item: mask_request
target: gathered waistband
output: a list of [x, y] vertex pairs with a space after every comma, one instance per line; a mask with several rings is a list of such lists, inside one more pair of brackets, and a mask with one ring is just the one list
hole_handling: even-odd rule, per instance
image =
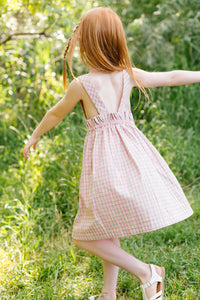
[[134, 119], [131, 111], [121, 111], [123, 112], [108, 113], [104, 114], [100, 114], [90, 119], [86, 120], [85, 119], [88, 133], [89, 132], [105, 126], [108, 127], [108, 126], [112, 126], [118, 124], [126, 124], [135, 125]]

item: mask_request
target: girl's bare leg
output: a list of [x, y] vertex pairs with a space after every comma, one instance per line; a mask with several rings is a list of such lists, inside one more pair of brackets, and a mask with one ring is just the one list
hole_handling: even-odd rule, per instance
[[[107, 300], [115, 300], [116, 298], [116, 290], [117, 282], [119, 267], [110, 263], [109, 261], [103, 260], [103, 265], [104, 279], [104, 283], [102, 291], [102, 295], [104, 295], [103, 299]], [[118, 238], [114, 238], [112, 239], [108, 239], [110, 240], [116, 245], [120, 247], [120, 242]]]
[[[151, 270], [148, 264], [144, 263], [125, 251], [117, 245], [110, 239], [94, 240], [78, 240], [72, 239], [73, 243], [79, 247], [91, 253], [112, 264], [122, 268], [132, 274], [139, 280], [142, 285], [151, 279]], [[146, 294], [148, 298], [152, 297], [156, 292], [157, 283], [155, 283], [146, 289]], [[160, 267], [156, 266], [156, 270], [159, 275], [161, 275], [161, 271]]]

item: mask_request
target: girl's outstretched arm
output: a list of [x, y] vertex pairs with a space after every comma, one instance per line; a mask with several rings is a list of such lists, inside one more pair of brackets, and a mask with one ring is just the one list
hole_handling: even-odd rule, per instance
[[29, 149], [33, 144], [33, 149], [36, 149], [36, 146], [40, 136], [58, 124], [76, 105], [81, 98], [82, 89], [80, 84], [79, 81], [74, 79], [70, 84], [64, 97], [54, 106], [48, 111], [47, 112], [40, 123], [37, 127], [33, 132], [23, 151], [23, 157], [29, 158]]
[[[148, 72], [138, 68], [133, 68], [133, 71], [137, 78], [140, 80], [144, 87], [148, 87], [171, 86], [175, 86], [188, 84], [193, 83], [200, 82], [200, 71], [192, 71], [180, 70], [176, 70], [165, 72]], [[134, 81], [134, 86], [136, 86], [136, 84]]]

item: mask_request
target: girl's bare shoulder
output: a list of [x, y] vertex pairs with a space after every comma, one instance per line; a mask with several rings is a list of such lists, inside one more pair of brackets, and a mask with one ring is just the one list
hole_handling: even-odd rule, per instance
[[77, 78], [76, 78], [72, 80], [68, 87], [68, 90], [73, 93], [75, 97], [77, 97], [81, 96], [83, 92], [82, 87], [81, 81]]

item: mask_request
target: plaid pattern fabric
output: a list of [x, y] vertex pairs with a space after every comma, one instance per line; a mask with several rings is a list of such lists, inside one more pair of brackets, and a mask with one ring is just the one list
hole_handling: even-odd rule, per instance
[[126, 101], [130, 101], [127, 88], [130, 83], [129, 73], [123, 69], [124, 83], [123, 93], [118, 111], [114, 113], [109, 113], [87, 74], [78, 77], [97, 109], [99, 114], [89, 120], [85, 119], [87, 128], [88, 129], [83, 148], [82, 169], [80, 178], [79, 195], [79, 209], [74, 221], [72, 235], [73, 239], [88, 240], [93, 240], [126, 236], [153, 231], [181, 221], [192, 215], [193, 211], [189, 204], [179, 183], [163, 158], [152, 144], [136, 126], [133, 117], [132, 112], [124, 109]]

